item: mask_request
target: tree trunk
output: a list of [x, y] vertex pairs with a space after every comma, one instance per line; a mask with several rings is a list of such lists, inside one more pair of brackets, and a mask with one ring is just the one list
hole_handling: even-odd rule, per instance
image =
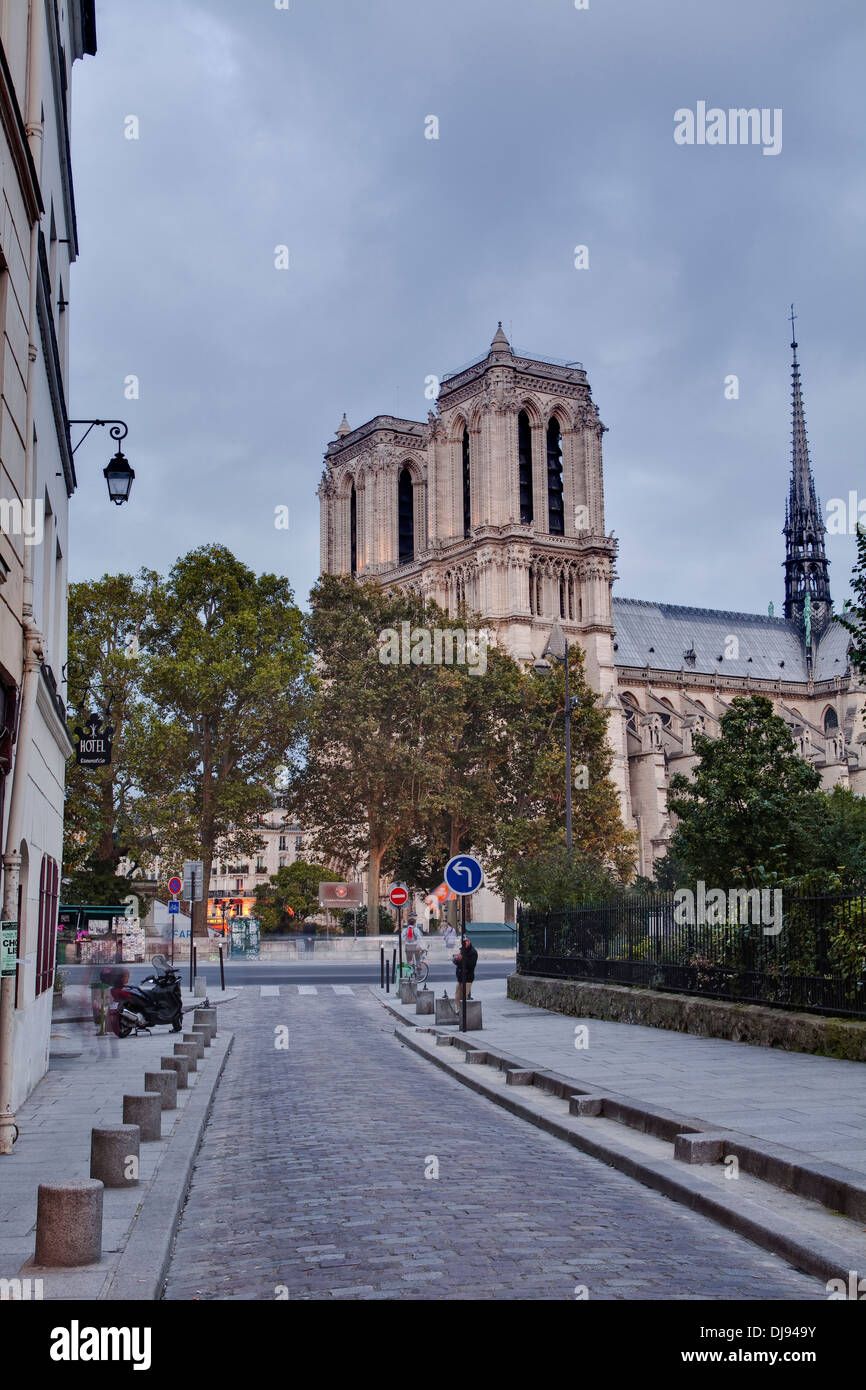
[[98, 843], [97, 856], [99, 860], [107, 862], [113, 859], [115, 854], [114, 835], [114, 777], [110, 773], [102, 783], [100, 794], [100, 831]]
[[380, 868], [385, 848], [371, 843], [369, 848], [367, 892], [367, 936], [379, 935], [379, 910]]
[[209, 882], [213, 857], [213, 853], [203, 849], [202, 854], [203, 871], [201, 892], [202, 896], [201, 902], [192, 903], [192, 934], [193, 938], [207, 937], [207, 915]]

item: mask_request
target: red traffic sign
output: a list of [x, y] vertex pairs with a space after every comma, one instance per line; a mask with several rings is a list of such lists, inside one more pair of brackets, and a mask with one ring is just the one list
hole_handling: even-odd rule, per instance
[[181, 879], [177, 876], [173, 876], [168, 883], [168, 888], [169, 892], [175, 895], [179, 894], [182, 890], [183, 885]]
[[396, 907], [402, 907], [407, 903], [409, 895], [407, 889], [401, 885], [396, 885], [390, 890], [389, 899], [392, 905]]

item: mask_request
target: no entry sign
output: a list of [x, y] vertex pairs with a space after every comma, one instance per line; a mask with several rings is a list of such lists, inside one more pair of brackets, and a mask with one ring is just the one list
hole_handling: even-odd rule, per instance
[[409, 895], [405, 886], [401, 885], [396, 885], [390, 890], [389, 899], [392, 905], [396, 907], [402, 907], [407, 903]]

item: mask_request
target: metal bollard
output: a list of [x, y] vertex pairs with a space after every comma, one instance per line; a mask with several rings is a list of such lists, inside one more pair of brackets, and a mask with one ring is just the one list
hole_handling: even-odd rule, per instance
[[385, 961], [385, 989], [386, 993], [390, 994], [390, 961]]
[[385, 972], [384, 951], [384, 947], [380, 947], [380, 988], [384, 989], [385, 983]]
[[221, 984], [221, 992], [225, 993], [224, 959], [223, 954], [223, 947], [222, 944], [219, 948], [220, 976]]

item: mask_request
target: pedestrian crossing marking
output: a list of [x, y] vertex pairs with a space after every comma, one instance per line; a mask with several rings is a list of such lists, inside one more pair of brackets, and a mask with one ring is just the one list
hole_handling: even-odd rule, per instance
[[332, 988], [337, 995], [353, 995], [353, 990], [350, 986], [344, 985], [333, 985]]
[[306, 985], [298, 985], [298, 994], [309, 994], [316, 995], [318, 992], [317, 987]]
[[279, 996], [280, 992], [280, 987], [277, 985], [262, 985], [260, 988], [260, 997], [273, 996]]

